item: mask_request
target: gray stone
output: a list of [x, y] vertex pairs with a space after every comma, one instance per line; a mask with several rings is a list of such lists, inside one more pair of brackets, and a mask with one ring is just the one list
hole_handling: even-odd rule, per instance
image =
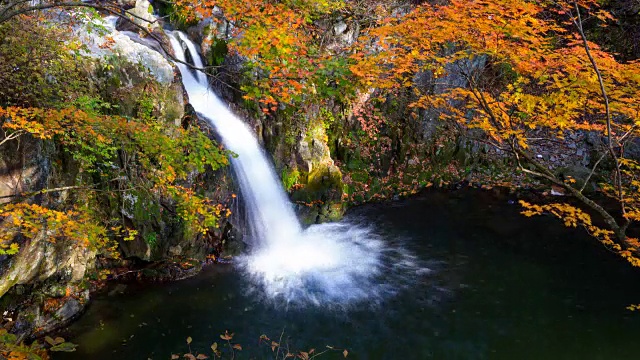
[[591, 146], [596, 146], [602, 144], [602, 140], [601, 142], [602, 137], [600, 133], [596, 132], [587, 132], [584, 139], [585, 143], [586, 143]]
[[624, 156], [630, 159], [637, 160], [635, 161], [640, 161], [640, 140], [639, 138], [635, 138], [626, 144], [626, 145], [624, 149]]
[[[119, 18], [116, 25], [118, 30], [126, 30], [136, 32], [140, 31], [139, 27], [145, 28], [149, 31], [153, 31], [154, 29], [159, 28], [159, 24], [153, 13], [153, 8], [148, 0], [135, 0], [135, 6], [127, 11], [130, 15], [129, 17], [130, 21]], [[131, 25], [132, 23], [136, 25]]]
[[[589, 177], [591, 170], [586, 167], [579, 164], [575, 164], [569, 166], [563, 167], [556, 170], [556, 173], [565, 179], [570, 177], [576, 180], [575, 186], [579, 188], [582, 187], [585, 181]], [[587, 187], [584, 187], [588, 190], [591, 190], [595, 189], [595, 179], [591, 178]]]
[[64, 304], [61, 308], [56, 311], [55, 315], [58, 320], [65, 322], [72, 319], [78, 314], [79, 314], [83, 307], [77, 299], [70, 297]]
[[347, 24], [343, 21], [341, 21], [334, 25], [333, 31], [334, 29], [334, 34], [337, 35], [343, 34], [347, 29], [348, 28]]

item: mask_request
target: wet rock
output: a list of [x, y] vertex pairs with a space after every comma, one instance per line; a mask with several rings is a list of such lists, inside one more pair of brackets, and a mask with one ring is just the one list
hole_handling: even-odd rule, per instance
[[[17, 310], [17, 315], [15, 323], [11, 324], [10, 331], [18, 336], [19, 339], [25, 339], [34, 336], [41, 336], [67, 325], [84, 311], [89, 299], [89, 291], [85, 290], [70, 296], [55, 298], [48, 298], [42, 303], [32, 303]], [[32, 299], [36, 297], [37, 294], [33, 294]]]
[[83, 307], [79, 301], [75, 298], [71, 298], [65, 302], [63, 306], [58, 309], [53, 316], [62, 322], [66, 322], [71, 319], [78, 314], [79, 314]]
[[245, 250], [247, 246], [244, 242], [236, 239], [226, 239], [224, 242], [224, 256], [237, 256], [243, 253]]

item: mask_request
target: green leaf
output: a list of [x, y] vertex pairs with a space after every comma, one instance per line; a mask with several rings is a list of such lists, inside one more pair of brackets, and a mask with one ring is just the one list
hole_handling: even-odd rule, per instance
[[52, 346], [58, 345], [57, 344], [54, 340], [54, 339], [49, 336], [46, 336], [44, 340], [49, 344]]
[[50, 351], [57, 352], [72, 352], [76, 351], [77, 344], [75, 344], [68, 342], [64, 342], [50, 348]]

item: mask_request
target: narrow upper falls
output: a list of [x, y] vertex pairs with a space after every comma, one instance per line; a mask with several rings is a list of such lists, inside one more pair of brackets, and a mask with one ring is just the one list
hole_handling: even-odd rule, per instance
[[[226, 106], [209, 88], [206, 75], [176, 61], [191, 104], [218, 132], [225, 147], [238, 155], [231, 160], [248, 216], [249, 236], [247, 240], [252, 246], [251, 253], [238, 259], [239, 263], [254, 281], [256, 296], [263, 296], [268, 300], [297, 305], [313, 304], [320, 305], [346, 305], [356, 302], [364, 301], [375, 303], [404, 286], [422, 270], [415, 259], [400, 248], [391, 249], [367, 226], [342, 222], [330, 224], [315, 225], [305, 230], [301, 226], [274, 170], [251, 129]], [[194, 67], [201, 68], [202, 62], [194, 44], [183, 33], [176, 31], [169, 34], [172, 46], [178, 60], [186, 62], [185, 49], [193, 61]]]
[[[193, 71], [184, 64], [177, 63], [182, 75], [184, 85], [187, 91], [190, 102], [196, 111], [206, 118], [220, 135], [226, 148], [238, 155], [230, 161], [240, 185], [243, 200], [249, 214], [250, 234], [255, 245], [275, 243], [281, 239], [288, 239], [294, 237], [301, 232], [301, 227], [295, 215], [284, 191], [278, 180], [277, 176], [253, 133], [243, 121], [234, 115], [222, 101], [209, 89], [206, 75], [199, 71]], [[177, 58], [182, 61], [187, 61], [182, 44], [186, 46], [195, 67], [202, 68], [202, 62], [194, 44], [182, 32], [175, 32], [171, 39], [172, 46]]]

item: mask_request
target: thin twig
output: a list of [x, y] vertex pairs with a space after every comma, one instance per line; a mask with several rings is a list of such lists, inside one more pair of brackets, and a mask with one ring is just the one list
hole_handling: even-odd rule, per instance
[[588, 176], [584, 181], [583, 185], [579, 191], [581, 193], [582, 193], [590, 180], [590, 179], [594, 174], [600, 162], [606, 157], [607, 153], [603, 153], [601, 157], [597, 160]]

